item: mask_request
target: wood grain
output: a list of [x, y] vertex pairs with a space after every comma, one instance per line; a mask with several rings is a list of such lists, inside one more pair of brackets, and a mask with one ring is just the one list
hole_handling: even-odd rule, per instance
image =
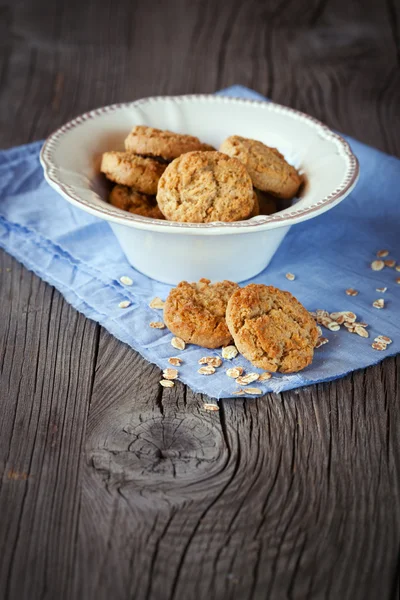
[[[68, 306], [57, 292], [0, 251], [0, 362], [0, 462], [2, 469], [0, 496], [0, 585], [4, 598], [18, 600], [42, 598], [79, 599], [286, 599], [322, 598], [360, 600], [397, 597], [400, 550], [400, 393], [398, 357], [335, 382], [253, 400], [223, 400], [218, 414], [203, 411], [203, 397], [178, 384], [174, 389], [159, 389], [159, 370]], [[400, 155], [399, 5], [395, 2], [312, 0], [225, 2], [172, 0], [168, 3], [25, 0], [6, 0], [0, 10], [0, 146], [5, 147], [42, 138], [68, 119], [94, 107], [149, 95], [206, 92], [235, 83], [247, 85], [279, 102], [310, 113], [335, 128], [396, 155]]]

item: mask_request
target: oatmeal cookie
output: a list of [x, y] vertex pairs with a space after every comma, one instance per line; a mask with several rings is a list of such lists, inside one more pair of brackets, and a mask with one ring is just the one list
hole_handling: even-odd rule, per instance
[[134, 127], [128, 136], [125, 141], [125, 148], [140, 155], [161, 157], [166, 160], [172, 160], [178, 157], [182, 154], [193, 151], [203, 151], [216, 150], [211, 146], [203, 143], [196, 137], [188, 135], [179, 134], [166, 130], [162, 130], [150, 127], [140, 125]]
[[226, 315], [226, 321], [236, 346], [241, 353], [256, 366], [268, 371], [287, 373], [300, 371], [312, 362], [314, 348], [318, 338], [317, 328], [313, 318], [297, 299], [288, 292], [280, 290], [274, 287], [257, 284], [252, 284], [240, 289], [232, 295], [228, 303]]
[[167, 166], [151, 158], [145, 158], [138, 156], [131, 152], [124, 152], [110, 151], [103, 154], [101, 165], [101, 171], [105, 174], [107, 178], [119, 184], [133, 187], [140, 192], [154, 196], [157, 192], [158, 181]]
[[268, 147], [259, 141], [237, 136], [231, 136], [224, 141], [220, 147], [220, 151], [238, 159], [246, 166], [255, 187], [268, 192], [278, 197], [289, 199], [295, 196], [301, 184], [302, 180], [296, 169], [287, 162], [284, 157], [277, 149]]
[[246, 219], [252, 211], [254, 206], [254, 197], [251, 179], [241, 162], [222, 153], [221, 152], [193, 152], [184, 154], [170, 163], [160, 179], [158, 188], [157, 199], [161, 210], [167, 219], [173, 221], [200, 223], [219, 221], [231, 222]]
[[141, 216], [158, 219], [165, 219], [157, 204], [155, 196], [148, 196], [139, 192], [132, 188], [117, 184], [112, 190], [109, 196], [109, 202], [114, 206], [121, 209]]
[[202, 279], [196, 283], [180, 282], [177, 287], [172, 290], [167, 298], [164, 308], [164, 322], [173, 334], [181, 338], [186, 342], [193, 343], [206, 348], [216, 348], [228, 344], [233, 340], [228, 328], [225, 319], [226, 306], [230, 297], [239, 287], [236, 283], [225, 281], [211, 284], [209, 279]]

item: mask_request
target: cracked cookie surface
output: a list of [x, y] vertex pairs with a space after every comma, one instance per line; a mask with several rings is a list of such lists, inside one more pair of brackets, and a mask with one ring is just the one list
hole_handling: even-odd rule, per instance
[[189, 135], [179, 134], [166, 130], [162, 130], [151, 127], [139, 125], [134, 127], [128, 136], [125, 141], [125, 148], [138, 154], [146, 156], [154, 156], [161, 157], [166, 160], [172, 160], [178, 157], [182, 154], [193, 151], [203, 151], [216, 150], [212, 146], [202, 143], [197, 137]]
[[215, 151], [206, 152], [192, 152], [184, 154], [170, 163], [160, 179], [158, 187], [157, 200], [161, 210], [167, 219], [173, 221], [200, 223], [219, 221], [232, 222], [248, 218], [254, 207], [254, 197], [251, 179], [242, 163], [236, 159]]
[[137, 155], [131, 152], [125, 152], [112, 151], [103, 153], [101, 165], [101, 171], [105, 174], [107, 178], [119, 184], [133, 187], [140, 192], [150, 195], [156, 195], [159, 180], [166, 167], [166, 165], [151, 158], [145, 158]]
[[241, 161], [245, 166], [250, 176], [255, 187], [281, 198], [289, 199], [295, 196], [302, 182], [302, 179], [295, 168], [287, 162], [282, 154], [275, 148], [268, 147], [260, 141], [246, 138], [239, 136], [230, 136], [220, 145], [220, 151]]
[[135, 214], [146, 217], [164, 220], [164, 216], [159, 209], [155, 196], [148, 196], [126, 186], [117, 184], [112, 190], [109, 196], [109, 203], [122, 210]]
[[192, 284], [185, 281], [180, 282], [177, 287], [172, 290], [168, 296], [164, 308], [164, 322], [172, 333], [189, 343], [193, 343], [206, 348], [217, 348], [228, 344], [233, 340], [225, 320], [226, 307], [229, 299], [234, 292], [240, 288], [237, 284], [226, 280], [221, 282], [211, 284], [208, 279], [202, 279], [198, 282]]
[[228, 303], [226, 315], [226, 321], [237, 348], [246, 358], [256, 366], [268, 371], [275, 372], [290, 373], [300, 371], [312, 362], [314, 348], [318, 338], [318, 332], [314, 320], [309, 313], [297, 299], [290, 293], [271, 286], [259, 284], [251, 284], [236, 291], [231, 297]]

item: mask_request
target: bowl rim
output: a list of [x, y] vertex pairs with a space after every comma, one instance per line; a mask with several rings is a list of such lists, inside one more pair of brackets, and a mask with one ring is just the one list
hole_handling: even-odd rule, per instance
[[[102, 219], [130, 227], [166, 233], [197, 235], [248, 233], [288, 226], [314, 217], [328, 210], [340, 202], [349, 194], [356, 184], [359, 176], [359, 163], [348, 142], [340, 135], [314, 117], [295, 109], [266, 100], [258, 100], [213, 94], [191, 94], [175, 96], [154, 96], [133, 101], [113, 104], [88, 111], [72, 119], [57, 129], [47, 137], [40, 151], [40, 159], [47, 182], [72, 204]], [[116, 208], [104, 201], [104, 207], [97, 206], [87, 200], [81, 198], [77, 189], [64, 182], [62, 176], [62, 168], [54, 159], [54, 152], [63, 141], [65, 134], [89, 120], [109, 114], [123, 108], [137, 107], [145, 104], [166, 101], [180, 103], [195, 101], [229, 103], [251, 105], [264, 109], [288, 114], [292, 117], [305, 121], [320, 132], [323, 138], [334, 142], [347, 163], [346, 175], [340, 185], [325, 197], [306, 207], [296, 209], [296, 204], [288, 208], [271, 215], [261, 215], [245, 221], [200, 223], [185, 223], [142, 217]]]

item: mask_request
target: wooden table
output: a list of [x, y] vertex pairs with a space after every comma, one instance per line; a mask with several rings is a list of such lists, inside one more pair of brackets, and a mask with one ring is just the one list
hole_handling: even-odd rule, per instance
[[[290, 599], [323, 598], [356, 600], [397, 598], [400, 539], [400, 412], [399, 357], [336, 381], [254, 400], [222, 400], [219, 414], [202, 411], [204, 397], [179, 384], [172, 390], [159, 390], [160, 370], [73, 309], [54, 290], [2, 251], [0, 255], [1, 314], [0, 453], [2, 472], [0, 499], [0, 595], [8, 599], [114, 599]], [[400, 155], [399, 3], [345, 0], [216, 2], [212, 0], [155, 2], [3, 0], [0, 15], [0, 145], [7, 147], [43, 138], [66, 120], [94, 107], [149, 95], [209, 92], [238, 82], [253, 88], [275, 100], [307, 112], [337, 129], [388, 152]]]

